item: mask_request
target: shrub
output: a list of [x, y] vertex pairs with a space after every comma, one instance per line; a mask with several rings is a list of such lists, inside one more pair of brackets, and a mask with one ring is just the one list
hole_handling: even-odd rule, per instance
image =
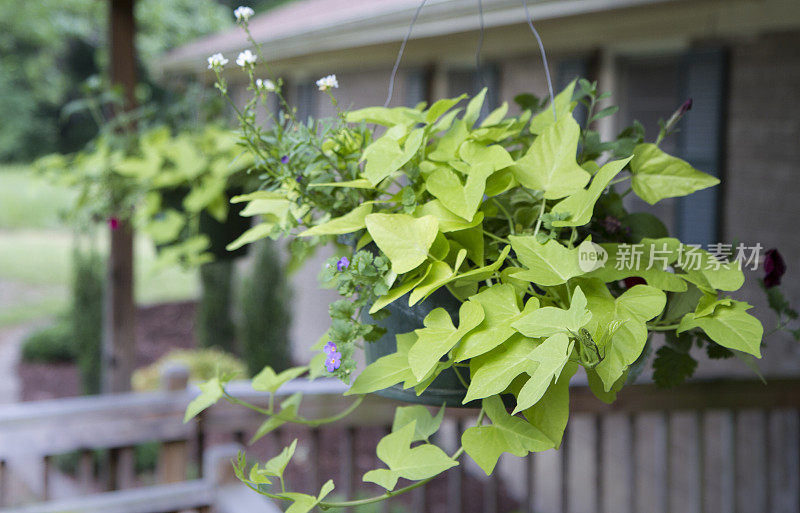
[[243, 315], [240, 338], [242, 342], [244, 360], [247, 364], [251, 375], [255, 375], [268, 364], [277, 371], [287, 368], [291, 365], [291, 357], [289, 339], [289, 329], [291, 322], [291, 313], [289, 306], [291, 295], [286, 278], [286, 270], [274, 241], [266, 240], [257, 249], [250, 278], [244, 283], [241, 308]]
[[235, 330], [231, 315], [233, 263], [229, 260], [220, 260], [205, 264], [200, 267], [200, 273], [202, 285], [202, 294], [197, 308], [195, 334], [200, 346], [205, 348], [216, 347], [228, 352], [233, 352], [233, 346]]
[[51, 363], [73, 362], [77, 357], [77, 349], [74, 344], [70, 324], [62, 320], [56, 324], [39, 330], [31, 334], [24, 342], [22, 348], [22, 359], [26, 362]]
[[77, 351], [77, 362], [81, 373], [82, 389], [85, 394], [94, 394], [100, 392], [101, 376], [103, 318], [103, 303], [106, 274], [105, 258], [94, 249], [83, 250], [77, 247], [73, 255], [72, 303], [70, 316], [72, 337]]
[[242, 361], [230, 354], [215, 348], [210, 349], [180, 350], [172, 351], [149, 366], [137, 369], [132, 376], [132, 389], [138, 391], [159, 390], [162, 371], [168, 364], [179, 363], [184, 365], [189, 369], [190, 381], [203, 381], [213, 378], [219, 373], [225, 375], [237, 375], [242, 376], [246, 374], [246, 366]]

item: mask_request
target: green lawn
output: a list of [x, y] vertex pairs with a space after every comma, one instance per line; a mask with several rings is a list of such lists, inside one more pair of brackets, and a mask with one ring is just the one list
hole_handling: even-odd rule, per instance
[[[69, 290], [72, 251], [75, 244], [72, 229], [63, 222], [61, 214], [71, 205], [71, 192], [51, 185], [24, 166], [0, 166], [0, 327], [52, 316], [66, 309]], [[142, 304], [189, 299], [197, 296], [199, 289], [197, 273], [176, 268], [154, 269], [155, 253], [149, 240], [139, 237], [136, 242], [136, 289], [137, 301]], [[107, 247], [105, 228], [96, 244], [104, 251]]]

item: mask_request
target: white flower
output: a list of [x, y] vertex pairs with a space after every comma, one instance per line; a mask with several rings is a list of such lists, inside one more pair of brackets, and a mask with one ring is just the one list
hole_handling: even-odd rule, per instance
[[273, 92], [277, 90], [276, 84], [271, 80], [267, 79], [261, 80], [263, 79], [257, 78], [255, 82], [257, 89], [262, 90], [269, 92]]
[[256, 55], [249, 50], [245, 50], [239, 54], [236, 60], [237, 65], [242, 66], [240, 67], [245, 67], [249, 65], [254, 65], [257, 59]]
[[316, 81], [317, 86], [320, 91], [324, 91], [335, 88], [338, 88], [338, 82], [335, 74], [334, 74], [323, 77]]
[[234, 14], [238, 22], [244, 22], [248, 21], [250, 17], [252, 17], [255, 13], [253, 9], [245, 6], [241, 6], [234, 10]]
[[207, 58], [208, 64], [208, 69], [212, 69], [223, 66], [229, 62], [221, 53], [217, 53]]

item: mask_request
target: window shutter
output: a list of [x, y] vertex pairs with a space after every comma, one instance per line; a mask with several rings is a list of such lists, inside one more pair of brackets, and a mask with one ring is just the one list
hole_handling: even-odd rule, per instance
[[[723, 171], [724, 129], [727, 94], [726, 88], [727, 68], [726, 51], [721, 48], [705, 48], [688, 51], [682, 62], [682, 98], [693, 98], [692, 110], [680, 121], [677, 137], [678, 154], [699, 170], [720, 177]], [[683, 242], [704, 245], [719, 242], [721, 190], [719, 186], [697, 192], [678, 201], [676, 216], [677, 233]]]

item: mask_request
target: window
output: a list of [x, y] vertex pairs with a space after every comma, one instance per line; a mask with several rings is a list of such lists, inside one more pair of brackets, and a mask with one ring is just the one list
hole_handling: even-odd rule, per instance
[[[719, 177], [723, 166], [723, 144], [726, 95], [726, 58], [723, 48], [693, 49], [681, 55], [657, 57], [621, 59], [618, 66], [619, 76], [616, 98], [623, 98], [616, 128], [621, 129], [637, 118], [644, 124], [649, 142], [653, 140], [659, 132], [658, 118], [666, 118], [688, 98], [694, 98], [693, 108], [679, 125], [680, 131], [662, 142], [661, 147], [666, 151], [687, 160], [698, 169]], [[689, 197], [663, 200], [652, 207], [630, 194], [625, 200], [630, 210], [651, 212], [666, 220], [668, 229], [684, 242], [704, 245], [719, 241], [719, 207], [721, 199], [719, 186], [694, 193]]]
[[480, 118], [484, 117], [499, 106], [499, 71], [497, 65], [488, 65], [482, 66], [479, 71], [472, 69], [452, 70], [448, 72], [447, 77], [448, 96], [453, 97], [466, 93], [471, 97], [480, 92], [484, 87], [488, 88], [487, 95], [481, 113]]
[[403, 105], [410, 107], [414, 107], [420, 103], [429, 101], [431, 96], [430, 92], [431, 86], [431, 68], [418, 68], [410, 70], [406, 74], [406, 85]]
[[310, 117], [316, 116], [317, 110], [316, 99], [317, 87], [313, 81], [305, 81], [297, 84], [295, 88], [295, 100], [292, 105], [297, 109], [296, 115], [298, 120], [304, 122]]

